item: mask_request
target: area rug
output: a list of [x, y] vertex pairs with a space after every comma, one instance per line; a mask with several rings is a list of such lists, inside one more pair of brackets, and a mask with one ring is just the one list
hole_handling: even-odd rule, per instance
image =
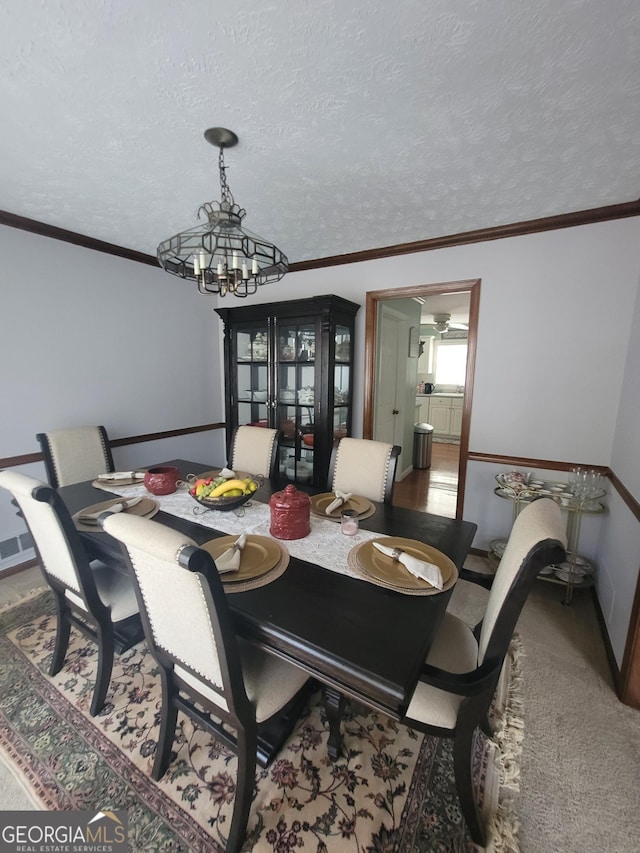
[[[160, 686], [155, 665], [143, 642], [116, 659], [106, 708], [94, 719], [88, 715], [98, 651], [93, 643], [74, 630], [65, 668], [55, 678], [47, 675], [55, 634], [55, 618], [51, 596], [46, 592], [0, 613], [0, 743], [7, 760], [43, 810], [128, 810], [130, 851], [224, 851], [234, 796], [235, 756], [180, 715], [169, 772], [158, 784], [150, 778], [160, 717]], [[287, 743], [269, 768], [259, 768], [244, 851], [287, 851], [399, 853], [445, 851], [476, 851], [461, 816], [453, 776], [451, 741], [423, 736], [377, 712], [360, 707], [349, 707], [345, 717], [343, 755], [334, 763], [327, 758], [327, 738], [318, 693], [312, 697]], [[490, 850], [517, 851], [516, 825], [506, 788], [517, 788], [517, 745], [521, 728], [517, 719], [517, 654], [510, 663], [510, 686], [500, 722], [501, 736], [489, 742], [483, 735], [477, 736], [475, 762], [479, 797], [490, 822]]]

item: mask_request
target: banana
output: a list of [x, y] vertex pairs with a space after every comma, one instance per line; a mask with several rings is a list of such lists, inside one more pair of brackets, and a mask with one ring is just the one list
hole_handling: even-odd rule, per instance
[[236, 479], [232, 479], [218, 486], [209, 493], [208, 497], [214, 498], [222, 495], [231, 490], [239, 489], [244, 492], [246, 485], [242, 480]]

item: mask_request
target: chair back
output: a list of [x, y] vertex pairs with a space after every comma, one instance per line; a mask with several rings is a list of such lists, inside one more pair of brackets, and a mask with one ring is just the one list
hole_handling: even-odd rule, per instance
[[330, 463], [327, 487], [330, 491], [340, 490], [344, 492], [351, 492], [377, 502], [391, 503], [398, 457], [402, 448], [398, 446], [368, 439], [342, 438], [334, 442]]
[[84, 426], [73, 428], [55, 430], [45, 433], [38, 433], [36, 437], [42, 449], [47, 477], [51, 486], [55, 488], [95, 478], [101, 473], [115, 470], [112, 454], [108, 437], [104, 426]]
[[229, 458], [229, 466], [235, 471], [240, 471], [271, 478], [275, 472], [278, 443], [280, 431], [276, 429], [249, 426], [245, 425], [236, 428], [233, 433], [231, 443], [231, 450]]
[[122, 543], [135, 580], [136, 591], [146, 639], [151, 651], [161, 664], [173, 668], [174, 673], [197, 692], [204, 695], [226, 714], [236, 715], [248, 703], [242, 679], [241, 664], [234, 631], [229, 617], [224, 591], [212, 557], [187, 536], [152, 520], [121, 514], [112, 514], [102, 521], [103, 529]]
[[480, 631], [479, 642], [479, 665], [487, 658], [501, 658], [505, 655], [523, 605], [540, 570], [548, 565], [561, 562], [566, 558], [567, 535], [561, 511], [557, 504], [549, 498], [540, 498], [525, 506], [516, 519], [509, 537], [508, 542], [494, 578]]
[[89, 611], [100, 602], [86, 553], [67, 509], [54, 489], [35, 479], [11, 470], [0, 471], [0, 486], [12, 492], [32, 536], [42, 569], [48, 580], [70, 592], [70, 598], [83, 609]]

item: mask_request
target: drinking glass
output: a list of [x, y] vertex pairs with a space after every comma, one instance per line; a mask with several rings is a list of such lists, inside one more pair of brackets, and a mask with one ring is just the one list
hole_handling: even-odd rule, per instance
[[351, 536], [357, 534], [359, 527], [359, 522], [357, 516], [357, 512], [354, 510], [347, 509], [342, 511], [341, 516], [341, 531], [343, 534]]

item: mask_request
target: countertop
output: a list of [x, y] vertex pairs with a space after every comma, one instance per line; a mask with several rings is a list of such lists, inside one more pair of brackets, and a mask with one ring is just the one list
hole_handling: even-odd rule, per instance
[[440, 397], [463, 398], [464, 393], [451, 392], [449, 393], [441, 393], [423, 394], [417, 393], [415, 397], [427, 397], [425, 398]]

